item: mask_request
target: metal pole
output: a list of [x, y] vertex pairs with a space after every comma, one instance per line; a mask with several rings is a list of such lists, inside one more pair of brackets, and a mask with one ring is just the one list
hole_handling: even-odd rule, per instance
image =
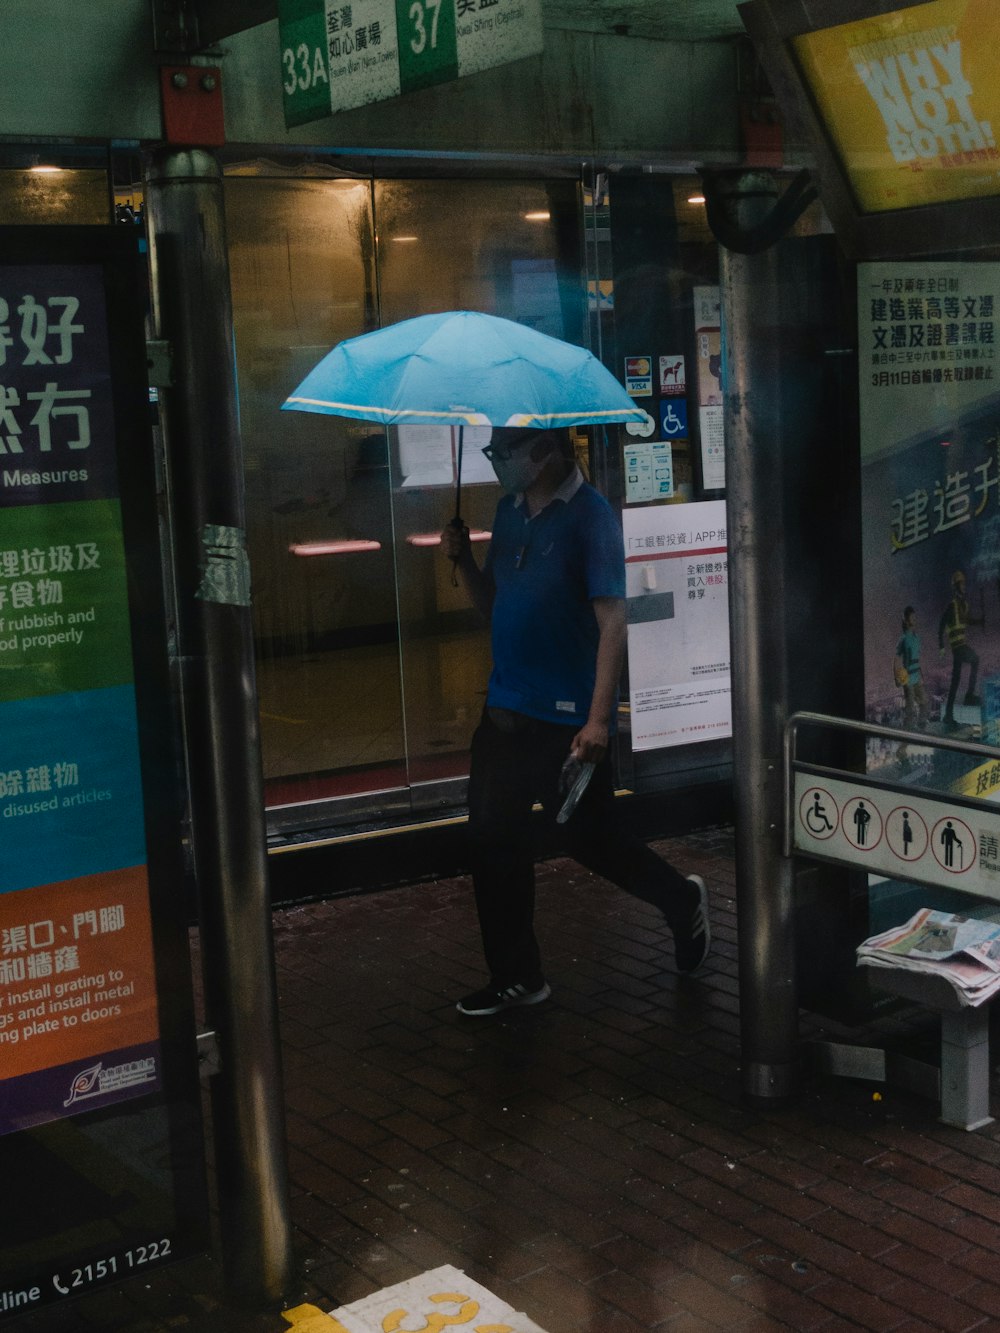
[[199, 897], [206, 1007], [219, 1044], [220, 1068], [211, 1080], [223, 1265], [227, 1290], [242, 1302], [257, 1306], [277, 1302], [290, 1287], [292, 1258], [275, 977], [266, 858], [266, 840], [245, 525], [243, 466], [238, 424], [232, 320], [221, 169], [212, 154], [204, 151], [163, 149], [150, 163], [146, 193], [156, 333], [173, 347], [174, 386], [161, 395], [169, 487], [194, 855]]
[[[783, 724], [789, 711], [785, 610], [786, 558], [781, 517], [783, 450], [791, 444], [783, 437], [781, 409], [781, 294], [778, 249], [775, 245], [750, 256], [722, 248], [721, 291], [726, 350], [727, 527], [729, 548], [733, 734], [743, 1094], [766, 1105], [794, 1093], [797, 1028], [792, 861], [782, 855], [782, 774]], [[778, 193], [773, 177], [749, 170], [727, 178], [716, 185], [730, 222], [741, 228], [753, 227], [771, 213]]]

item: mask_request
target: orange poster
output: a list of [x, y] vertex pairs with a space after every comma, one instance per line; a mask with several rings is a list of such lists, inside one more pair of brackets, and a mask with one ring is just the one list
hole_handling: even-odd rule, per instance
[[[7, 1112], [21, 1123], [32, 1123], [35, 1106], [51, 1107], [54, 1093], [65, 1113], [119, 1097], [125, 1090], [151, 1091], [160, 1085], [157, 1000], [145, 865], [1, 895], [0, 900], [0, 1046], [4, 1080], [24, 1079], [16, 1095], [8, 1082]], [[19, 1126], [13, 1123], [4, 1125], [5, 1132]]]
[[1000, 153], [994, 128], [1000, 127], [1000, 86], [995, 75], [996, 51], [1000, 42], [1000, 7], [995, 0], [934, 0], [924, 4], [801, 36], [794, 40], [795, 53], [863, 212], [875, 212], [1000, 194]]

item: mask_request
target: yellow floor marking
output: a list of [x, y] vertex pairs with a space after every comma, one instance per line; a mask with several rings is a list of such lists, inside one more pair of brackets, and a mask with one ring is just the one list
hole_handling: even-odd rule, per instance
[[361, 1298], [326, 1315], [312, 1304], [303, 1304], [283, 1312], [283, 1317], [292, 1327], [289, 1333], [360, 1333], [427, 1333], [480, 1333], [544, 1333], [543, 1329], [525, 1314], [516, 1312], [503, 1301], [450, 1265], [446, 1265]]
[[294, 1333], [350, 1333], [333, 1315], [323, 1313], [318, 1307], [310, 1304], [304, 1304], [282, 1311], [282, 1317], [293, 1326]]

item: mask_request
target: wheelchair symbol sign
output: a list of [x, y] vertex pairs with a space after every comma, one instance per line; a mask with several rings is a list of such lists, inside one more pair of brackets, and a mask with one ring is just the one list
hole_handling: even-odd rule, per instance
[[830, 838], [837, 831], [840, 813], [836, 801], [824, 788], [812, 787], [805, 792], [800, 802], [799, 809], [800, 821], [812, 838], [823, 840]]
[[667, 439], [687, 439], [688, 431], [687, 404], [684, 398], [668, 398], [660, 402], [660, 418], [662, 435]]

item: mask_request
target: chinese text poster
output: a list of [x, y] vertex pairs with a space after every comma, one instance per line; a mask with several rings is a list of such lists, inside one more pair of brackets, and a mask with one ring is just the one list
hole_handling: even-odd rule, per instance
[[723, 489], [725, 485], [725, 457], [724, 414], [722, 382], [723, 364], [720, 291], [718, 287], [696, 287], [693, 292], [696, 351], [696, 371], [703, 482], [705, 489]]
[[[909, 262], [859, 266], [860, 375], [866, 694], [869, 720], [931, 734], [997, 741], [1000, 714], [1000, 401], [995, 342], [996, 314], [1000, 300], [1000, 267], [993, 264]], [[870, 758], [875, 765], [892, 768], [895, 776], [971, 795], [983, 795], [1000, 788], [1000, 765], [984, 764], [928, 747], [881, 744]]]
[[636, 752], [730, 736], [731, 732], [730, 669], [726, 512], [723, 500], [679, 505], [657, 505], [624, 511], [632, 745]]
[[99, 268], [41, 265], [0, 267], [0, 899], [0, 1133], [156, 1090], [160, 1084], [158, 1030], [133, 672], [103, 286]]

